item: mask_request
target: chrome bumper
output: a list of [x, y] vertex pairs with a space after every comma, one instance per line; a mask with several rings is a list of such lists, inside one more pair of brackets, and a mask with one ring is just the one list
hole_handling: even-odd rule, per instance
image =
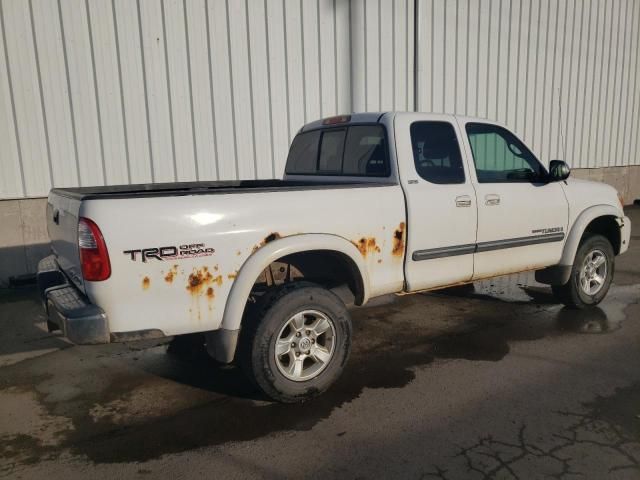
[[59, 268], [54, 256], [49, 256], [39, 262], [37, 276], [37, 284], [47, 317], [50, 330], [60, 329], [71, 342], [78, 344], [101, 344], [110, 342], [110, 335], [107, 316], [103, 310], [90, 302], [76, 287], [68, 283], [65, 275]]

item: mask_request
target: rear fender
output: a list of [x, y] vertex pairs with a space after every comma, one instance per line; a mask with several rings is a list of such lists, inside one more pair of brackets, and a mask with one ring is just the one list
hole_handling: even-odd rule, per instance
[[246, 303], [257, 278], [268, 265], [284, 256], [296, 253], [321, 250], [338, 252], [348, 256], [355, 264], [362, 278], [363, 295], [362, 305], [368, 300], [370, 291], [368, 271], [360, 253], [355, 245], [343, 238], [335, 235], [323, 234], [301, 234], [287, 237], [270, 242], [251, 255], [242, 266], [233, 284], [227, 299], [225, 306], [221, 329], [230, 330], [239, 330]]

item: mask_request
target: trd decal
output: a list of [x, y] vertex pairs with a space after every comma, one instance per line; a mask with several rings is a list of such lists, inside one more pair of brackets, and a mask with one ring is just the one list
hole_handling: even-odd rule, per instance
[[207, 247], [202, 242], [195, 244], [186, 244], [178, 246], [169, 246], [149, 248], [129, 250], [123, 251], [124, 254], [129, 256], [132, 261], [142, 260], [142, 262], [146, 262], [150, 259], [160, 260], [161, 261], [210, 256], [215, 253], [215, 248]]
[[554, 227], [550, 228], [536, 229], [531, 231], [532, 234], [549, 234], [563, 232], [563, 227]]

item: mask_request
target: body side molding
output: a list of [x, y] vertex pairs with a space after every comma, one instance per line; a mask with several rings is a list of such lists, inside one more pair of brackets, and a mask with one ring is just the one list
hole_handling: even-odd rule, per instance
[[478, 253], [502, 249], [512, 248], [530, 245], [563, 241], [565, 237], [565, 233], [559, 233], [547, 234], [513, 238], [509, 239], [461, 245], [423, 250], [414, 251], [412, 255], [412, 260], [418, 261], [441, 258], [445, 257]]

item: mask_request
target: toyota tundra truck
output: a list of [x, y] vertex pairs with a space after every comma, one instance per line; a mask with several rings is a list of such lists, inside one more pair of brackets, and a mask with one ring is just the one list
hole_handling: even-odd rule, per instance
[[50, 329], [60, 329], [71, 342], [87, 345], [199, 333], [209, 354], [222, 363], [236, 361], [267, 397], [284, 402], [301, 401], [325, 391], [339, 376], [349, 356], [352, 332], [349, 307], [365, 305], [371, 298], [387, 294], [405, 294], [448, 287], [506, 274], [534, 270], [537, 281], [550, 285], [558, 301], [576, 309], [598, 304], [606, 295], [613, 278], [615, 258], [629, 248], [630, 224], [614, 187], [570, 178], [567, 164], [557, 159], [544, 165], [509, 129], [488, 120], [437, 114], [388, 112], [341, 115], [303, 125], [292, 142], [282, 180], [214, 181], [52, 189], [48, 198], [47, 215], [52, 254], [39, 263], [37, 278]]

